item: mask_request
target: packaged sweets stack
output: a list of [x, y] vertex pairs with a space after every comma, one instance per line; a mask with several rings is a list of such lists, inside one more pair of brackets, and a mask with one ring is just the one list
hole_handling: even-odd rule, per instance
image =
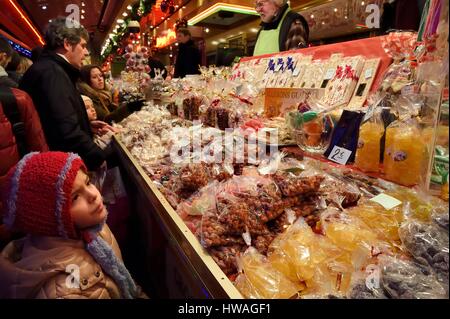
[[413, 186], [419, 184], [421, 180], [424, 167], [426, 164], [426, 145], [422, 139], [419, 129], [413, 124], [409, 125], [406, 123], [395, 122], [386, 129], [386, 143], [384, 159], [384, 169], [385, 177], [389, 180], [405, 186]]

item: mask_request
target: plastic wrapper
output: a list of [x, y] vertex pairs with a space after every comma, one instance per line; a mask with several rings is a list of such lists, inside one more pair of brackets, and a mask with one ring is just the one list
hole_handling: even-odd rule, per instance
[[285, 197], [289, 197], [303, 195], [313, 194], [318, 192], [322, 181], [324, 180], [324, 176], [319, 176], [301, 177], [297, 176], [293, 173], [289, 172], [277, 172], [273, 177], [276, 183]]
[[442, 209], [436, 209], [432, 214], [432, 219], [434, 223], [440, 227], [445, 231], [449, 232], [449, 212], [448, 207], [446, 207]]
[[398, 210], [386, 210], [376, 203], [368, 202], [364, 203], [352, 208], [347, 211], [348, 214], [357, 218], [364, 222], [368, 226], [377, 234], [377, 238], [390, 244], [394, 247], [399, 247], [401, 243], [400, 238], [398, 233], [400, 226], [404, 219], [402, 212]]
[[273, 267], [272, 266], [263, 255], [259, 254], [254, 248], [249, 248], [240, 259], [239, 262], [242, 273], [236, 278], [235, 285], [240, 292], [248, 299], [288, 299], [298, 295], [298, 293], [303, 287], [300, 283], [292, 282], [284, 275]]
[[448, 232], [432, 224], [421, 223], [413, 221], [410, 221], [403, 224], [399, 232], [402, 241], [408, 252], [421, 264], [428, 265], [433, 269], [436, 274], [436, 276], [445, 287], [448, 293], [449, 269], [449, 237]]
[[206, 168], [204, 164], [189, 164], [181, 169], [180, 173], [180, 177], [181, 183], [183, 188], [190, 191], [196, 191], [208, 184], [208, 175], [205, 168]]
[[381, 285], [390, 298], [397, 299], [435, 299], [448, 298], [448, 295], [445, 290], [430, 270], [409, 260], [403, 260], [393, 257], [383, 257], [381, 263], [382, 267], [381, 276]]
[[386, 139], [384, 159], [384, 170], [386, 179], [405, 186], [413, 186], [419, 184], [427, 164], [427, 148], [425, 143], [422, 138], [420, 131], [414, 120], [407, 121], [398, 121], [391, 124], [386, 131]]
[[400, 211], [404, 214], [405, 219], [411, 219], [420, 221], [425, 222], [429, 222], [433, 213], [443, 211], [448, 211], [448, 204], [439, 199], [424, 193], [417, 190], [410, 189], [401, 187], [398, 187], [393, 189], [386, 192], [386, 194], [391, 196], [397, 199], [403, 203], [399, 206], [393, 210]]
[[390, 246], [385, 242], [379, 240], [377, 234], [372, 230], [371, 226], [365, 224], [363, 221], [356, 217], [332, 207], [329, 207], [326, 211], [321, 214], [321, 224], [322, 230], [326, 237], [330, 239], [335, 245], [344, 250], [353, 254], [354, 264], [359, 268], [365, 264], [368, 260], [377, 254], [390, 250]]
[[194, 195], [186, 201], [182, 202], [177, 208], [177, 212], [183, 219], [183, 216], [201, 216], [204, 214], [209, 214], [216, 211], [216, 191], [218, 186], [218, 182], [214, 181], [205, 187], [201, 189], [198, 193]]
[[335, 245], [327, 238], [323, 236], [315, 234], [303, 219], [299, 219], [296, 223], [289, 228], [285, 233], [277, 237], [272, 243], [269, 249], [268, 258], [274, 268], [281, 272], [292, 281], [297, 282], [303, 282], [305, 286], [303, 293], [307, 293], [334, 294], [347, 289], [349, 284], [350, 276], [353, 270], [351, 262], [351, 256], [346, 252]]
[[325, 178], [321, 184], [320, 191], [321, 195], [326, 199], [327, 203], [333, 203], [344, 208], [353, 206], [357, 204], [362, 195], [358, 187], [353, 184], [341, 179], [341, 176], [334, 174], [324, 174]]
[[[388, 55], [389, 55], [394, 59], [394, 63], [387, 70], [384, 75], [381, 87], [382, 90], [394, 93], [400, 92], [403, 87], [412, 83], [413, 79], [413, 67], [409, 58], [413, 57], [417, 42], [417, 34], [410, 32], [393, 32], [383, 38], [382, 46]], [[404, 62], [400, 61], [404, 60]]]
[[218, 247], [210, 248], [209, 252], [215, 261], [224, 272], [227, 275], [232, 275], [237, 273], [238, 269], [238, 259], [243, 252], [247, 249], [247, 245], [241, 245], [237, 244], [235, 245]]
[[354, 274], [351, 288], [347, 296], [352, 299], [435, 299], [446, 298], [446, 293], [444, 288], [438, 281], [430, 269], [411, 260], [401, 258], [394, 256], [383, 255], [378, 258], [377, 263], [369, 266], [365, 272], [361, 272]]
[[381, 118], [380, 113], [376, 113], [362, 125], [360, 128], [357, 152], [355, 159], [355, 166], [365, 172], [378, 172], [380, 168], [381, 142], [381, 138], [383, 137], [385, 130], [384, 125]]
[[352, 277], [351, 287], [348, 292], [347, 297], [350, 299], [389, 299], [388, 294], [384, 290], [382, 286], [381, 279], [381, 266], [377, 264], [372, 264], [365, 268], [360, 271], [354, 273]]

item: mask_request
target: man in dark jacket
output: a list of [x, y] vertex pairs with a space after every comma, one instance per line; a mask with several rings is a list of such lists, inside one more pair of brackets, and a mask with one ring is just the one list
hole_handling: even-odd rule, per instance
[[195, 45], [191, 38], [191, 34], [189, 30], [184, 28], [177, 29], [177, 41], [179, 45], [178, 49], [178, 53], [176, 61], [174, 74], [174, 78], [182, 78], [187, 75], [191, 75], [200, 74], [199, 67], [201, 64], [201, 54], [199, 50]]
[[76, 87], [76, 83], [79, 77], [83, 59], [88, 55], [87, 44], [89, 36], [86, 30], [81, 25], [70, 25], [71, 21], [66, 22], [66, 18], [58, 18], [51, 21], [45, 34], [46, 46], [38, 61], [26, 72], [21, 81], [20, 88], [29, 93], [35, 104], [40, 117], [49, 148], [54, 151], [74, 152], [80, 155], [90, 170], [96, 170], [104, 163], [108, 156], [110, 151], [104, 151], [95, 144], [89, 120], [82, 98]]

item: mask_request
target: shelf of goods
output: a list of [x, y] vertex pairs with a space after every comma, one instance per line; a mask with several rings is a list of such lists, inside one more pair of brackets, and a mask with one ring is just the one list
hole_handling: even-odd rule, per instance
[[[321, 96], [329, 104], [340, 100], [345, 94], [337, 94], [339, 89], [348, 88], [345, 105], [351, 104], [353, 92], [362, 80], [372, 79], [364, 85], [366, 92], [384, 83], [391, 59], [382, 48], [387, 38], [381, 37], [285, 53], [285, 58], [269, 58], [258, 65], [261, 58], [245, 59], [228, 74], [219, 69], [203, 70], [203, 75], [187, 82], [174, 82], [168, 89], [172, 102], [164, 106], [150, 104], [118, 125], [122, 132], [113, 141], [130, 198], [134, 202], [140, 228], [140, 243], [147, 279], [162, 297], [177, 298], [437, 298], [448, 297], [448, 203], [424, 193], [418, 189], [399, 186], [347, 166], [331, 164], [324, 159], [318, 160], [277, 151], [269, 160], [250, 161], [248, 130], [274, 129], [272, 124], [287, 126], [290, 118], [281, 118], [278, 124], [265, 118], [260, 97], [269, 82], [285, 85], [294, 59], [301, 70], [303, 61], [309, 70], [303, 78], [308, 89], [323, 87], [328, 92]], [[241, 146], [244, 162], [237, 161], [236, 153], [216, 164], [176, 162], [175, 158], [195, 159], [198, 144], [202, 155], [210, 158], [219, 134], [221, 152]], [[303, 58], [310, 54], [315, 59], [324, 59], [320, 79], [313, 79], [307, 74], [316, 74], [308, 68], [320, 67], [320, 63]], [[355, 114], [362, 120], [366, 97], [356, 100]], [[223, 138], [226, 128], [235, 128], [231, 141]], [[305, 141], [311, 145], [320, 140], [313, 136]], [[294, 113], [302, 112], [299, 103], [295, 100]], [[267, 77], [259, 72], [266, 73], [272, 67], [274, 73]], [[370, 284], [375, 277], [379, 284], [375, 287]], [[379, 159], [376, 155], [375, 170], [379, 169]], [[235, 87], [229, 83], [234, 81], [241, 83]], [[302, 120], [307, 123], [307, 111]], [[207, 137], [196, 141], [196, 136]], [[341, 119], [349, 114], [343, 111]], [[192, 121], [202, 120], [202, 125]]]
[[158, 293], [168, 298], [228, 298], [239, 299], [243, 297], [238, 291], [189, 229], [127, 149], [119, 140], [114, 139], [114, 146], [118, 155], [122, 171], [127, 184], [130, 200], [135, 203], [140, 227], [141, 240], [145, 240], [140, 248], [145, 259], [145, 270], [158, 275], [148, 280], [155, 281], [151, 284], [158, 289]]

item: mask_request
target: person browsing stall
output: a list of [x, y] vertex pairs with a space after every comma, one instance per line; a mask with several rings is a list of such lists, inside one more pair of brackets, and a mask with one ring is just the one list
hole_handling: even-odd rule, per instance
[[174, 78], [183, 78], [187, 75], [193, 75], [200, 74], [199, 66], [201, 65], [201, 54], [199, 50], [195, 45], [189, 30], [184, 28], [181, 28], [177, 30], [178, 53], [176, 60], [174, 74]]
[[20, 88], [28, 93], [32, 98], [39, 114], [47, 141], [51, 150], [56, 151], [74, 152], [81, 156], [89, 169], [93, 171], [102, 166], [107, 158], [112, 154], [112, 150], [104, 151], [94, 143], [92, 130], [81, 95], [75, 86], [80, 76], [80, 71], [84, 59], [89, 53], [87, 48], [89, 35], [82, 25], [77, 25], [72, 21], [67, 21], [63, 16], [52, 20], [45, 34], [46, 46], [39, 58], [24, 75], [20, 83]]
[[134, 112], [140, 110], [144, 104], [144, 101], [140, 100], [119, 106], [113, 102], [113, 98], [112, 91], [105, 82], [105, 78], [103, 73], [99, 66], [91, 65], [81, 67], [81, 80], [77, 85], [78, 89], [81, 94], [89, 97], [92, 101], [97, 115], [97, 119], [111, 124], [113, 122], [120, 122]]
[[255, 4], [255, 8], [261, 19], [261, 27], [258, 34], [254, 52], [254, 56], [279, 53], [279, 52], [307, 47], [309, 38], [309, 28], [307, 22], [303, 16], [291, 10], [286, 0], [256, 0]]
[[28, 154], [13, 168], [9, 171], [6, 182], [0, 190], [6, 204], [3, 210], [4, 222], [8, 227], [28, 234], [22, 239], [11, 242], [0, 254], [0, 298], [15, 299], [123, 299], [147, 298], [135, 282], [123, 262], [120, 250], [115, 238], [106, 224], [107, 212], [100, 192], [90, 181], [85, 164], [78, 155], [72, 153], [54, 152]]

